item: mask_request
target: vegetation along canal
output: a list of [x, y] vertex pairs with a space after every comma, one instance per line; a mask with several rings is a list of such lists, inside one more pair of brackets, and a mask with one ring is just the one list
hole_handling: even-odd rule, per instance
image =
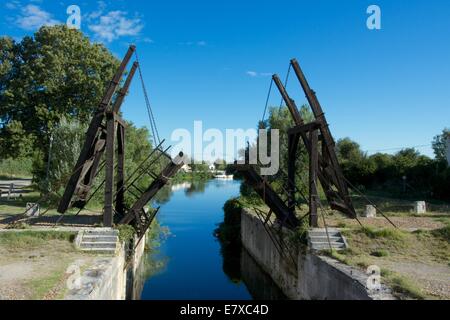
[[[272, 299], [275, 291], [277, 298], [283, 298], [281, 293], [243, 249], [239, 248], [239, 252], [228, 252], [222, 249], [221, 244], [214, 235], [218, 224], [223, 221], [223, 205], [230, 198], [239, 195], [240, 182], [214, 180], [207, 182], [187, 183], [180, 186], [172, 186], [172, 190], [168, 190], [157, 218], [162, 229], [168, 227], [169, 233], [160, 244], [149, 251], [142, 268], [142, 290], [135, 295], [143, 300], [176, 299], [230, 299], [249, 300], [253, 298], [265, 298], [263, 293], [270, 290]], [[260, 288], [252, 283], [261, 283], [265, 283], [266, 288]], [[244, 274], [252, 274], [252, 279], [245, 279]], [[242, 267], [247, 268], [246, 272], [241, 272]], [[240, 263], [243, 258], [245, 263]]]

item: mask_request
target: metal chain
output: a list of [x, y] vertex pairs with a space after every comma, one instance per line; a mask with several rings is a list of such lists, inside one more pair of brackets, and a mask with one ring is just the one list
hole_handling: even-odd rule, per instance
[[142, 87], [146, 105], [150, 123], [153, 136], [153, 138], [155, 145], [159, 145], [161, 141], [160, 138], [155, 119], [151, 106], [149, 99], [147, 90], [145, 84], [141, 68], [137, 51], [135, 51], [136, 61], [138, 63], [138, 67], [139, 75]]
[[[290, 62], [288, 69], [284, 85], [285, 88], [287, 88], [288, 83], [289, 79], [292, 66], [292, 65]], [[284, 100], [282, 96], [281, 100], [279, 109], [280, 108], [281, 109], [283, 105]]]
[[266, 100], [264, 111], [262, 119], [261, 123], [262, 122], [263, 124], [265, 120], [268, 107], [268, 105], [270, 98], [273, 85], [273, 78], [270, 83], [268, 94]]

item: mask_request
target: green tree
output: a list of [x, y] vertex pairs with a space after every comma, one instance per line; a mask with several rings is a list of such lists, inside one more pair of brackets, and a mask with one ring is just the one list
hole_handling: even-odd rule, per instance
[[7, 37], [0, 38], [0, 143], [2, 150], [0, 157], [16, 157], [25, 153], [31, 153], [31, 145], [34, 150], [39, 150], [43, 156], [47, 154], [51, 135], [65, 116], [84, 122], [90, 121], [92, 114], [99, 102], [108, 83], [117, 69], [119, 61], [101, 44], [93, 44], [79, 31], [62, 26], [45, 26], [35, 33], [33, 37], [26, 36], [21, 42], [16, 42]]
[[[270, 130], [277, 129], [279, 130], [279, 143], [280, 165], [279, 175], [268, 177], [274, 190], [280, 193], [285, 193], [285, 190], [288, 183], [287, 179], [288, 165], [288, 130], [296, 125], [287, 107], [270, 107], [268, 119], [263, 122], [258, 122], [258, 129], [266, 129], [268, 132], [268, 148], [271, 149]], [[301, 138], [297, 152], [296, 165], [297, 170], [296, 175], [296, 184], [299, 190], [306, 193], [308, 177], [308, 154]], [[302, 117], [306, 123], [307, 123], [313, 120], [313, 115], [308, 106], [304, 104], [299, 110]], [[246, 185], [241, 188], [241, 193], [249, 198], [254, 197], [255, 193], [250, 190]], [[247, 158], [249, 152], [248, 147], [244, 150], [240, 151], [239, 158]], [[258, 145], [253, 145], [249, 148], [256, 148]]]
[[[48, 192], [59, 193], [63, 192], [66, 182], [68, 181], [78, 159], [85, 137], [85, 133], [87, 129], [87, 125], [75, 120], [70, 121], [63, 117], [59, 125], [59, 126], [54, 129], [52, 137], [53, 139], [50, 155], [50, 160], [48, 163], [48, 176], [37, 181], [39, 189], [43, 192]], [[42, 168], [38, 170], [46, 170], [47, 164], [41, 163]]]
[[445, 161], [447, 160], [446, 156], [447, 146], [447, 140], [450, 139], [450, 129], [445, 128], [442, 132], [442, 134], [436, 136], [433, 140], [432, 145], [435, 155], [436, 159], [439, 161]]
[[351, 181], [355, 185], [369, 186], [372, 182], [374, 173], [376, 169], [376, 164], [367, 157], [367, 154], [362, 151], [359, 144], [353, 141], [349, 138], [339, 139], [336, 145], [337, 154], [345, 177]]

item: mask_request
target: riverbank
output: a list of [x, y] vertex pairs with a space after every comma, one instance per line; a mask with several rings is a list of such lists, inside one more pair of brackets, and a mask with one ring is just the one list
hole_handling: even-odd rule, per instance
[[[347, 266], [334, 259], [306, 251], [299, 245], [291, 242], [284, 252], [276, 244], [273, 239], [280, 235], [279, 231], [269, 228], [270, 236], [258, 217], [249, 210], [243, 209], [241, 215], [241, 234], [242, 244], [248, 252], [271, 277], [288, 298], [294, 300], [379, 300], [394, 299], [388, 287], [382, 286], [380, 290], [367, 290], [367, 282], [369, 275], [355, 268]], [[289, 230], [283, 230], [281, 237], [285, 239], [289, 238]]]
[[123, 242], [118, 243], [118, 248], [114, 254], [89, 253], [77, 249], [74, 243], [78, 232], [82, 230], [95, 230], [95, 228], [35, 228], [24, 230], [0, 230], [0, 300], [121, 300], [134, 298], [133, 293], [136, 285], [134, 281], [143, 258], [146, 244], [145, 236], [133, 251], [129, 251]]

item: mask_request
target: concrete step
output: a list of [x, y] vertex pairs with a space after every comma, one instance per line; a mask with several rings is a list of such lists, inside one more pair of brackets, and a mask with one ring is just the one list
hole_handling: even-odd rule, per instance
[[114, 248], [84, 248], [79, 250], [86, 252], [93, 252], [103, 254], [110, 254], [114, 255], [116, 253], [116, 249]]
[[85, 236], [118, 236], [119, 234], [120, 233], [116, 230], [85, 230], [84, 233]]
[[101, 248], [114, 249], [114, 251], [117, 247], [117, 243], [113, 242], [81, 242], [80, 247], [81, 249], [94, 248]]
[[330, 249], [330, 244], [332, 248], [338, 250], [342, 250], [347, 248], [347, 244], [344, 237], [342, 235], [339, 230], [335, 229], [328, 229], [328, 234], [326, 229], [320, 229], [316, 228], [309, 231], [308, 234], [308, 241], [309, 247], [313, 250], [317, 250], [317, 251]]
[[[317, 236], [315, 235], [311, 236], [310, 234], [310, 237], [311, 241], [316, 242], [328, 242], [328, 237], [325, 235]], [[343, 242], [342, 237], [336, 236], [330, 236], [329, 239], [332, 242]]]
[[102, 253], [109, 254], [114, 254], [118, 248], [119, 240], [118, 236], [119, 234], [118, 230], [115, 230], [107, 228], [98, 228], [96, 229], [87, 229], [80, 231], [75, 241], [77, 247], [82, 251], [86, 251]]
[[[311, 236], [327, 236], [327, 233], [327, 232], [317, 231], [310, 231], [308, 234]], [[340, 232], [336, 231], [332, 231], [328, 232], [329, 237], [339, 237], [341, 236]]]
[[[330, 245], [327, 243], [313, 243], [312, 245], [312, 249], [315, 250], [326, 250], [330, 248]], [[331, 247], [334, 249], [341, 249], [341, 250], [346, 248], [344, 243], [331, 243]]]
[[84, 235], [82, 239], [82, 242], [110, 242], [114, 243], [118, 241], [118, 237], [116, 236], [106, 236], [88, 235]]

